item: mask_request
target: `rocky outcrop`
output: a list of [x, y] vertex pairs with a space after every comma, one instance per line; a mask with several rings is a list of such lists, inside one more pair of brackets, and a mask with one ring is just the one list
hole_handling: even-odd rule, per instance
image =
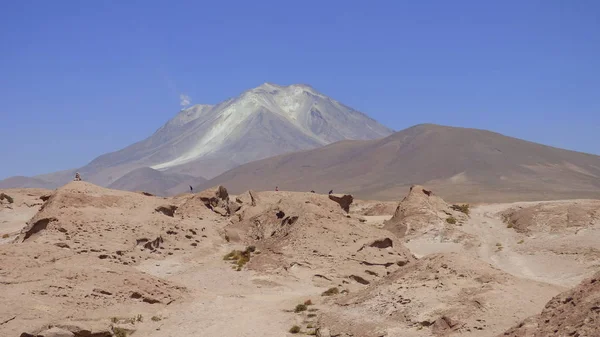
[[5, 201], [10, 204], [14, 203], [14, 199], [10, 196], [4, 193], [0, 193], [0, 202]]
[[236, 197], [236, 203], [252, 206], [256, 206], [257, 199], [256, 194], [254, 191], [250, 190]]
[[197, 194], [194, 198], [199, 198], [204, 204], [209, 209], [224, 216], [231, 214], [230, 205], [230, 200], [228, 192], [226, 188], [222, 186], [218, 186], [210, 189], [205, 190]]
[[50, 218], [45, 218], [37, 219], [34, 221], [30, 221], [27, 225], [21, 232], [17, 238], [17, 242], [22, 242], [28, 239], [35, 234], [42, 231], [46, 229], [50, 223], [56, 222], [59, 220], [53, 217], [48, 217]]
[[[408, 194], [398, 205], [393, 216], [390, 220], [384, 222], [385, 228], [400, 237], [408, 235], [421, 233], [433, 228], [441, 229], [453, 222], [464, 219], [467, 215], [455, 210], [441, 198], [437, 196], [431, 191], [419, 185], [413, 185]], [[452, 217], [453, 221], [446, 221]]]
[[330, 194], [329, 199], [339, 204], [342, 209], [347, 213], [349, 212], [350, 206], [352, 203], [354, 199], [352, 195], [348, 195]]
[[67, 322], [55, 324], [38, 329], [38, 332], [32, 333], [25, 332], [20, 334], [20, 337], [109, 337], [113, 336], [110, 327], [102, 322], [96, 321], [78, 321], [74, 322]]
[[178, 208], [177, 206], [171, 205], [164, 205], [156, 208], [155, 211], [171, 217], [174, 217], [175, 212]]
[[583, 281], [576, 287], [560, 294], [555, 297], [547, 303], [541, 314], [530, 318], [497, 337], [535, 337], [558, 336], [575, 336], [586, 337], [597, 336], [600, 331], [600, 271], [593, 276]]

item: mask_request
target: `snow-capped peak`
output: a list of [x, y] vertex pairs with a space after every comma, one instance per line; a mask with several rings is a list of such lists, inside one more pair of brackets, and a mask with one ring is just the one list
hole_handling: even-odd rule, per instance
[[[183, 110], [168, 123], [169, 128], [161, 134], [161, 140], [172, 139], [162, 155], [152, 157], [166, 159], [159, 162], [153, 162], [151, 168], [161, 170], [171, 168], [203, 158], [219, 156], [229, 152], [234, 156], [229, 159], [240, 163], [286, 152], [310, 148], [345, 139], [372, 139], [387, 136], [392, 132], [364, 115], [322, 94], [310, 86], [302, 84], [295, 84], [284, 86], [271, 83], [265, 83], [244, 92], [239, 96], [215, 105], [197, 105]], [[251, 147], [253, 143], [266, 148], [263, 152], [258, 148]]]

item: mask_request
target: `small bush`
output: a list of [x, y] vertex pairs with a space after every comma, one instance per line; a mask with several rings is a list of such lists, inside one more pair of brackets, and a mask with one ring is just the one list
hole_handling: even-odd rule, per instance
[[322, 296], [331, 296], [339, 294], [339, 289], [337, 287], [333, 287], [329, 289], [322, 293]]
[[524, 240], [522, 239], [516, 243], [521, 244], [525, 243], [524, 242]]
[[250, 261], [251, 253], [256, 250], [254, 246], [248, 246], [244, 251], [234, 250], [224, 256], [222, 260], [230, 261], [237, 266], [237, 269], [234, 265], [233, 269], [240, 271], [246, 263]]
[[313, 313], [310, 313], [308, 314], [307, 315], [308, 318], [313, 318], [317, 316], [317, 315]]
[[470, 211], [469, 206], [468, 204], [458, 205], [456, 204], [451, 206], [451, 209], [461, 212], [467, 215], [469, 215]]
[[157, 316], [153, 316], [151, 319], [152, 321], [157, 322], [162, 320], [162, 318]]
[[290, 328], [289, 332], [293, 334], [295, 334], [299, 333], [301, 329], [300, 328], [299, 326], [295, 325], [291, 328]]
[[112, 317], [111, 320], [112, 323], [118, 323], [119, 321], [120, 320], [116, 317]]
[[513, 226], [513, 223], [509, 223], [508, 225], [507, 223], [507, 228], [510, 228], [508, 229], [513, 228], [514, 224]]
[[308, 324], [307, 327], [309, 329], [311, 329], [315, 327], [311, 324]]
[[457, 221], [456, 218], [455, 218], [451, 216], [447, 218], [446, 221], [447, 223], [452, 224], [456, 224]]
[[294, 312], [297, 313], [302, 312], [307, 310], [307, 306], [303, 304], [299, 304], [295, 307]]
[[317, 334], [316, 329], [315, 329], [313, 330], [312, 330], [306, 333], [306, 335], [316, 336]]
[[9, 234], [3, 234], [2, 237], [3, 238], [5, 239], [9, 237]]
[[309, 299], [305, 301], [304, 304], [304, 305], [308, 306], [313, 305], [312, 301]]
[[503, 245], [501, 243], [497, 243], [496, 245], [497, 247], [501, 247]]

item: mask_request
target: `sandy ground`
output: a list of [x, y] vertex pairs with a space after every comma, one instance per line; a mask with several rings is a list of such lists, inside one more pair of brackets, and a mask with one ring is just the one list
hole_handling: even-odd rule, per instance
[[[433, 253], [456, 252], [466, 252], [472, 254], [481, 259], [512, 275], [519, 277], [566, 287], [574, 286], [600, 266], [600, 261], [590, 264], [579, 262], [571, 256], [553, 254], [548, 252], [549, 247], [584, 247], [597, 248], [600, 241], [600, 225], [584, 229], [570, 235], [539, 233], [529, 237], [518, 233], [508, 227], [498, 214], [511, 208], [538, 205], [539, 201], [516, 203], [482, 205], [472, 208], [469, 220], [461, 226], [460, 230], [472, 235], [478, 239], [476, 247], [468, 248], [463, 243], [434, 241], [429, 238], [418, 238], [408, 241], [405, 245], [419, 258]], [[381, 226], [385, 216], [367, 217], [376, 226]], [[555, 201], [546, 203], [570, 202], [572, 201]]]
[[[135, 336], [164, 337], [187, 336], [220, 336], [227, 337], [260, 336], [293, 336], [288, 332], [293, 325], [305, 327], [320, 323], [317, 315], [298, 314], [293, 312], [295, 306], [310, 299], [314, 313], [330, 312], [355, 321], [380, 321], [361, 308], [346, 311], [344, 304], [331, 310], [332, 301], [321, 296], [322, 292], [337, 282], [340, 289], [347, 288], [360, 299], [360, 288], [373, 292], [389, 291], [389, 296], [397, 296], [407, 290], [393, 289], [393, 281], [386, 281], [386, 275], [396, 275], [404, 270], [392, 262], [393, 268], [362, 264], [374, 262], [385, 264], [400, 254], [389, 247], [363, 248], [375, 239], [393, 238], [394, 249], [408, 249], [421, 263], [413, 259], [405, 263], [416, 268], [413, 274], [406, 272], [419, 289], [406, 293], [421, 294], [420, 301], [445, 309], [461, 308], [459, 304], [434, 302], [445, 296], [461, 296], [460, 291], [470, 291], [480, 286], [458, 278], [451, 271], [470, 273], [466, 256], [495, 267], [497, 272], [477, 267], [485, 273], [498, 273], [497, 279], [506, 279], [504, 272], [525, 282], [501, 281], [502, 287], [481, 292], [465, 296], [487, 296], [493, 304], [491, 308], [509, 316], [511, 322], [492, 322], [489, 314], [481, 325], [488, 329], [481, 336], [493, 336], [534, 312], [540, 312], [548, 298], [574, 286], [600, 268], [599, 251], [600, 221], [553, 232], [538, 226], [525, 233], [508, 226], [502, 214], [508, 211], [541, 205], [535, 202], [502, 204], [482, 204], [471, 208], [469, 217], [465, 217], [449, 230], [415, 226], [412, 234], [400, 239], [384, 229], [393, 214], [367, 215], [346, 215], [333, 204], [325, 204], [327, 198], [308, 194], [301, 198], [292, 194], [262, 193], [260, 197], [267, 205], [264, 212], [247, 207], [244, 215], [248, 220], [235, 226], [230, 218], [211, 213], [204, 209], [186, 209], [187, 199], [151, 199], [123, 192], [109, 192], [91, 186], [82, 194], [76, 185], [73, 193], [89, 197], [92, 192], [102, 196], [94, 200], [97, 214], [112, 214], [110, 220], [99, 220], [90, 233], [83, 231], [89, 241], [84, 243], [88, 249], [108, 237], [117, 242], [120, 234], [115, 229], [124, 230], [119, 222], [131, 214], [153, 214], [130, 223], [133, 232], [151, 220], [156, 223], [147, 236], [153, 238], [160, 231], [176, 228], [179, 236], [173, 234], [160, 259], [135, 250], [124, 252], [140, 262], [118, 268], [130, 268], [184, 289], [183, 298], [170, 305], [154, 306], [156, 312], [148, 311], [148, 307], [134, 306], [127, 312], [122, 305], [118, 315], [132, 317], [144, 313], [144, 318], [129, 325]], [[226, 242], [218, 233], [225, 228], [240, 230], [260, 218], [264, 226], [268, 226], [268, 217], [281, 210], [289, 215], [300, 214], [299, 226], [316, 226], [288, 232], [274, 232], [266, 241], [270, 250], [254, 259], [267, 266], [271, 263], [279, 267], [276, 271], [258, 266], [237, 271], [222, 257], [234, 249], [243, 250], [246, 244], [239, 241]], [[42, 204], [39, 197], [44, 191], [28, 194], [18, 190], [19, 199], [12, 205], [0, 204], [0, 235], [8, 234], [0, 242], [6, 244], [15, 239], [28, 220], [38, 212]], [[543, 298], [511, 316], [508, 308], [503, 310], [502, 292], [511, 292], [511, 285], [518, 286], [511, 295], [516, 296], [543, 288]], [[97, 219], [98, 215], [85, 207], [72, 210], [61, 207], [51, 210], [60, 219], [64, 212], [74, 219], [74, 224]], [[165, 217], [152, 211], [156, 205], [177, 203], [186, 211], [182, 219]], [[36, 236], [40, 244], [53, 244], [63, 237], [61, 230]], [[411, 314], [426, 318], [434, 309], [415, 305]], [[206, 226], [191, 249], [188, 232]], [[406, 331], [396, 325], [387, 329], [388, 336], [404, 336]], [[430, 329], [412, 329], [409, 336], [432, 336]], [[377, 312], [391, 304], [369, 299]], [[330, 276], [330, 282], [315, 283], [315, 273]], [[440, 288], [438, 277], [440, 270], [448, 273], [445, 285]], [[455, 335], [480, 336], [477, 330], [457, 331]], [[351, 281], [355, 275], [361, 275], [368, 286]], [[74, 236], [79, 226], [65, 227]], [[572, 205], [575, 201], [555, 201], [550, 203]], [[378, 206], [377, 210], [391, 210], [390, 205]], [[285, 226], [276, 217], [276, 229]], [[0, 276], [11, 275], [0, 268]], [[319, 209], [310, 215], [301, 213]], [[110, 256], [112, 248], [104, 246]], [[75, 199], [85, 205], [86, 199]], [[450, 254], [435, 257], [439, 253]]]
[[245, 336], [287, 336], [287, 331], [294, 325], [299, 323], [296, 316], [288, 311], [309, 298], [315, 300], [324, 289], [315, 287], [307, 281], [273, 276], [262, 276], [252, 271], [238, 272], [231, 269], [230, 265], [221, 259], [233, 247], [223, 246], [219, 251], [205, 254], [197, 254], [184, 260], [168, 259], [157, 263], [150, 261], [139, 266], [140, 270], [161, 277], [174, 280], [190, 289], [194, 301], [171, 307], [159, 314], [166, 319], [159, 322], [139, 325], [136, 334], [152, 337], [205, 336], [240, 337]]

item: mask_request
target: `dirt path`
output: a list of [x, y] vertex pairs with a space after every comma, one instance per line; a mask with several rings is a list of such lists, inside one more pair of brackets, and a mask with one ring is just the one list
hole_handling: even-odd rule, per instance
[[[529, 236], [521, 234], [510, 228], [499, 218], [498, 213], [516, 205], [529, 205], [534, 203], [517, 203], [515, 204], [499, 204], [478, 206], [473, 209], [469, 221], [463, 226], [462, 230], [477, 237], [481, 241], [478, 250], [478, 257], [511, 274], [519, 277], [566, 287], [571, 287], [575, 285], [590, 272], [584, 263], [578, 263], [577, 258], [566, 255], [558, 255], [550, 252], [550, 250], [556, 248], [554, 236], [549, 234], [540, 234]], [[563, 240], [570, 241], [569, 246], [579, 240], [576, 236], [572, 237], [563, 234]]]
[[594, 247], [593, 240], [600, 240], [600, 228], [590, 228], [583, 230], [576, 234], [562, 233], [558, 234], [544, 233], [538, 233], [527, 236], [507, 227], [498, 214], [512, 207], [519, 206], [531, 206], [540, 202], [525, 202], [520, 203], [481, 205], [471, 208], [469, 220], [457, 229], [473, 236], [473, 240], [469, 242], [454, 242], [448, 241], [442, 242], [425, 237], [420, 237], [412, 239], [405, 244], [415, 256], [421, 257], [429, 254], [447, 252], [459, 252], [472, 255], [487, 262], [508, 273], [518, 277], [552, 284], [564, 287], [573, 287], [593, 271], [588, 263], [582, 260], [582, 255], [572, 254], [556, 254], [553, 250], [561, 251], [569, 247], [577, 247], [584, 250], [588, 247]]
[[247, 270], [239, 272], [233, 270], [221, 257], [232, 247], [222, 247], [218, 252], [202, 256], [201, 254], [182, 260], [174, 259], [150, 263], [140, 266], [142, 270], [155, 275], [176, 281], [190, 289], [189, 301], [170, 307], [159, 315], [165, 318], [158, 322], [148, 322], [139, 326], [136, 334], [151, 337], [212, 336], [235, 337], [252, 336], [279, 337], [288, 335], [288, 331], [293, 325], [301, 323], [302, 319], [297, 315], [288, 311], [309, 298], [315, 299], [323, 290], [301, 280], [291, 280], [290, 276], [285, 279], [274, 276], [262, 276]]

